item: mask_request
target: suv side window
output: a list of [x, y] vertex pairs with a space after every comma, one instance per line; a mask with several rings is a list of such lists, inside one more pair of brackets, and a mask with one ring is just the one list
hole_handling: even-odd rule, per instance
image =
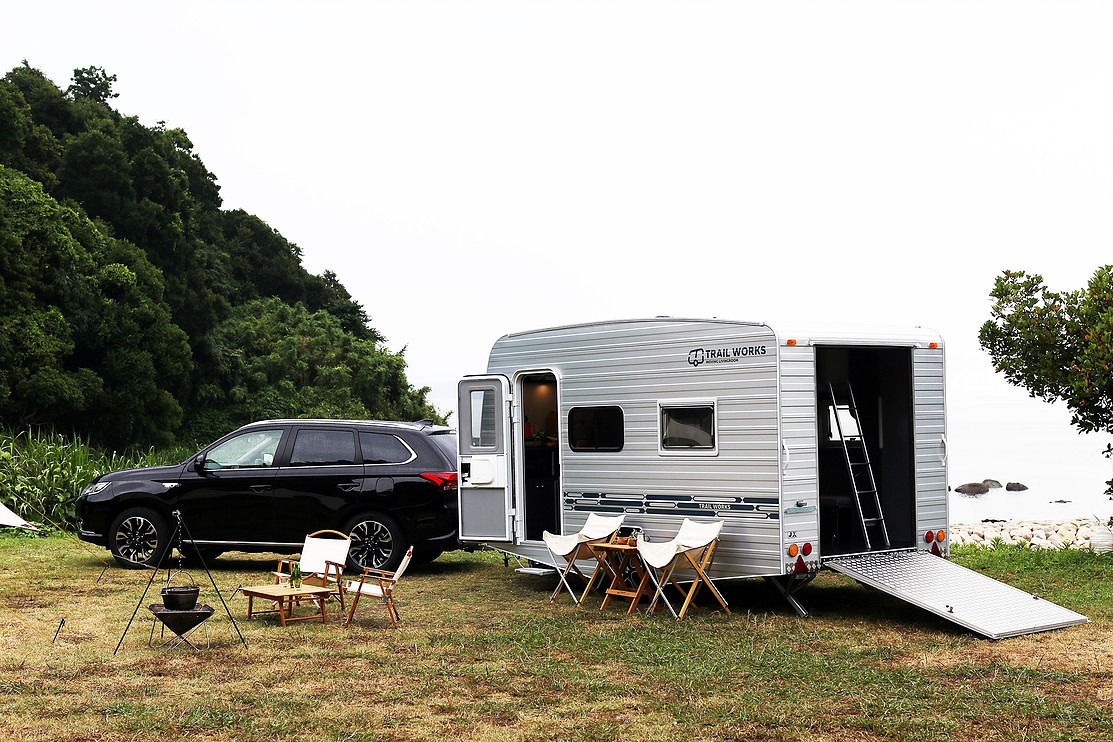
[[364, 464], [400, 464], [410, 462], [416, 455], [406, 444], [397, 437], [393, 435], [368, 432], [360, 432], [359, 438]]
[[251, 431], [230, 439], [214, 447], [206, 453], [204, 466], [206, 470], [250, 468], [268, 467], [273, 465], [275, 456], [282, 434], [282, 429]]
[[290, 459], [290, 466], [337, 465], [356, 464], [355, 440], [352, 431], [306, 429], [297, 431]]

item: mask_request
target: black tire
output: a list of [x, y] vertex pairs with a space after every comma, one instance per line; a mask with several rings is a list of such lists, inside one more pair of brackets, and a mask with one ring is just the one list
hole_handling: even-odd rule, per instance
[[109, 548], [117, 563], [128, 569], [138, 569], [157, 566], [169, 545], [170, 531], [165, 519], [153, 510], [141, 507], [123, 511], [113, 522], [109, 532]]
[[347, 562], [349, 568], [359, 573], [368, 567], [380, 570], [392, 571], [396, 569], [409, 545], [405, 532], [397, 521], [389, 515], [377, 513], [365, 513], [351, 520], [344, 530], [351, 539]]

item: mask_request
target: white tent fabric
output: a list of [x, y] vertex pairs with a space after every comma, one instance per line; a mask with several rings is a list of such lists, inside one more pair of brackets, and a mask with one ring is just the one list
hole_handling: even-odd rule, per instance
[[30, 530], [40, 530], [27, 522], [22, 518], [11, 510], [0, 501], [0, 526], [7, 526], [27, 529]]

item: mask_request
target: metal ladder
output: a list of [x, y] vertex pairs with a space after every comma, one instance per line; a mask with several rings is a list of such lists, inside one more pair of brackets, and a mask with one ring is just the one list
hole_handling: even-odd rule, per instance
[[[886, 549], [891, 546], [878, 491], [865, 441], [862, 432], [858, 410], [852, 388], [849, 383], [841, 386], [845, 389], [844, 401], [840, 403], [834, 383], [828, 382], [828, 390], [834, 412], [834, 417], [845, 458], [867, 551], [872, 550], [869, 532], [870, 527], [878, 527]], [[849, 411], [855, 430], [845, 430], [840, 410]]]

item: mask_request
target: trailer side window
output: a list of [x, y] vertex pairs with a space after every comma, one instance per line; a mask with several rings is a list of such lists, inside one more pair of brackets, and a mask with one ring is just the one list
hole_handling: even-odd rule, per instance
[[716, 447], [715, 408], [713, 403], [688, 405], [671, 405], [661, 404], [660, 409], [660, 438], [662, 450], [669, 451], [703, 452], [714, 451]]
[[573, 451], [600, 451], [613, 452], [622, 450], [624, 441], [624, 422], [622, 408], [615, 406], [602, 406], [600, 407], [574, 407], [569, 412], [568, 425], [570, 446]]

